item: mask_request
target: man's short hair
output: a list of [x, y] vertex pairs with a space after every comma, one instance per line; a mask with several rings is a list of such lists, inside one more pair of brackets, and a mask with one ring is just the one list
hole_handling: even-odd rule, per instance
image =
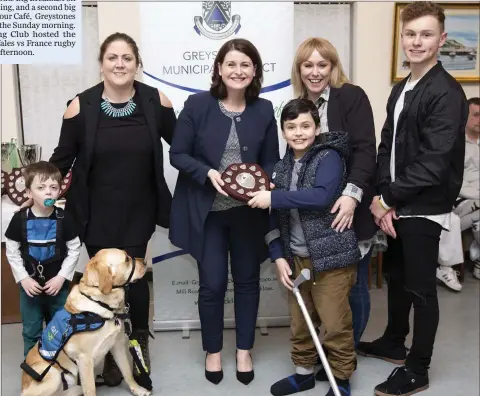
[[473, 97], [469, 99], [468, 98], [467, 104], [468, 102], [468, 106], [473, 105], [471, 104], [475, 105], [480, 106], [480, 97]]
[[408, 4], [403, 10], [401, 14], [400, 19], [403, 24], [410, 22], [421, 17], [428, 16], [432, 16], [436, 18], [440, 25], [440, 29], [442, 33], [444, 31], [445, 21], [445, 15], [444, 10], [439, 4], [429, 1], [415, 1]]
[[318, 110], [315, 104], [311, 100], [304, 98], [297, 98], [289, 101], [284, 107], [282, 111], [280, 121], [282, 131], [284, 127], [284, 122], [296, 119], [301, 114], [309, 113], [312, 117], [314, 121], [316, 127], [318, 127], [320, 123], [320, 119]]
[[55, 181], [61, 184], [62, 178], [61, 174], [59, 170], [56, 166], [49, 162], [45, 161], [41, 161], [29, 165], [23, 170], [23, 174], [25, 179], [25, 185], [27, 189], [30, 189], [33, 182], [35, 176], [39, 176], [41, 182], [49, 179], [50, 178]]

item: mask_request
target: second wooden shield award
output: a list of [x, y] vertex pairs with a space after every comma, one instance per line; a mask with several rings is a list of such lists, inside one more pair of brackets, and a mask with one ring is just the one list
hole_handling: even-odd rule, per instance
[[223, 188], [228, 195], [238, 200], [247, 202], [252, 198], [246, 194], [250, 192], [263, 191], [270, 190], [270, 185], [268, 177], [264, 170], [258, 164], [238, 163], [236, 164], [232, 164], [226, 168], [222, 175], [222, 179], [225, 184]]

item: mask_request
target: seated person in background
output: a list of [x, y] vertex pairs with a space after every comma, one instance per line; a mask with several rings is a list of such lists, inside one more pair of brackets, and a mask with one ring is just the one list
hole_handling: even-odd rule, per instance
[[[271, 208], [271, 230], [265, 238], [269, 246], [271, 259], [276, 263], [279, 280], [291, 291], [293, 280], [305, 267], [312, 272], [311, 280], [304, 282], [299, 288], [315, 328], [319, 328], [322, 321], [325, 329], [324, 345], [328, 352], [328, 361], [342, 396], [351, 396], [349, 380], [356, 366], [351, 308], [349, 302], [350, 291], [356, 280], [357, 263], [360, 259], [360, 252], [353, 228], [347, 228], [340, 233], [330, 226], [336, 215], [331, 209], [344, 190], [346, 183], [345, 161], [348, 155], [348, 135], [343, 132], [332, 132], [320, 133], [320, 120], [317, 107], [309, 99], [294, 99], [285, 106], [281, 115], [281, 128], [288, 145], [284, 158], [275, 166], [272, 181], [275, 185], [275, 190], [252, 193], [253, 198], [249, 202], [250, 207]], [[314, 368], [317, 362], [317, 349], [293, 292], [288, 292], [288, 301], [291, 318], [291, 357], [297, 372], [279, 381], [271, 386], [271, 394], [275, 396], [287, 395], [310, 389], [315, 386]], [[335, 395], [331, 387], [326, 396]]]
[[81, 244], [73, 218], [62, 209], [54, 206], [55, 201], [59, 195], [62, 177], [59, 170], [49, 162], [41, 161], [25, 168], [24, 174], [26, 190], [29, 197], [33, 199], [33, 206], [24, 208], [15, 213], [5, 233], [6, 241], [6, 255], [16, 282], [20, 284], [20, 308], [23, 326], [24, 352], [25, 357], [42, 335], [43, 324], [65, 305], [69, 290], [69, 282], [73, 277], [80, 253]]
[[454, 207], [450, 232], [443, 231], [440, 239], [439, 262], [440, 266], [437, 270], [437, 278], [452, 290], [460, 291], [462, 287], [458, 280], [456, 272], [452, 269], [452, 265], [464, 262], [461, 232], [472, 228], [473, 241], [470, 247], [470, 258], [474, 263], [473, 276], [480, 280], [480, 182], [479, 161], [480, 123], [480, 97], [473, 97], [468, 100], [469, 114], [465, 130], [466, 139], [463, 183], [457, 200]]

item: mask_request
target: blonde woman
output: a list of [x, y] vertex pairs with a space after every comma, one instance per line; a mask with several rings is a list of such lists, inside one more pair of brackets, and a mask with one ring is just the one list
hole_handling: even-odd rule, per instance
[[[377, 241], [376, 233], [378, 229], [370, 212], [369, 206], [375, 193], [374, 188], [374, 179], [376, 167], [376, 142], [372, 109], [367, 96], [361, 88], [349, 83], [335, 48], [329, 41], [321, 38], [309, 38], [302, 43], [297, 50], [292, 68], [291, 80], [296, 97], [304, 97], [314, 101], [319, 111], [321, 132], [344, 131], [348, 133], [350, 149], [349, 160], [347, 166], [347, 186], [332, 209], [332, 213], [337, 213], [331, 227], [340, 232], [353, 227], [358, 240], [362, 258], [357, 267], [357, 282], [352, 288], [349, 299], [353, 318], [353, 335], [356, 346], [367, 324], [370, 308], [370, 299], [368, 289], [368, 266], [373, 246]], [[296, 329], [292, 329], [292, 360], [296, 367], [296, 374], [287, 379], [280, 381], [271, 388], [274, 395], [287, 395], [315, 387], [314, 367], [317, 362], [317, 354], [312, 339], [308, 342], [300, 341], [302, 334], [298, 334], [298, 342], [295, 344]], [[338, 369], [335, 363], [331, 364], [333, 373], [341, 387], [342, 395], [351, 395], [348, 380], [354, 369], [354, 364], [342, 368], [340, 357], [331, 356], [330, 362], [338, 361]], [[326, 329], [324, 345], [328, 353], [329, 345], [332, 350], [338, 349], [335, 330]], [[321, 369], [316, 375], [317, 380], [328, 380], [325, 371]], [[345, 353], [354, 354], [353, 345], [346, 347]], [[331, 388], [327, 396], [333, 395]]]

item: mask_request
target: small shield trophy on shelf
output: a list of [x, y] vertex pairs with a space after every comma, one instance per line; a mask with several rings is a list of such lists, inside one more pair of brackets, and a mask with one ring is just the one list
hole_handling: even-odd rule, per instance
[[[8, 177], [8, 182], [6, 187], [8, 196], [16, 204], [20, 206], [28, 199], [25, 189], [25, 180], [23, 174], [23, 168], [13, 168]], [[39, 161], [41, 157], [41, 146], [37, 144], [29, 144], [25, 145], [20, 145], [17, 150], [19, 158], [24, 168], [25, 167]]]

